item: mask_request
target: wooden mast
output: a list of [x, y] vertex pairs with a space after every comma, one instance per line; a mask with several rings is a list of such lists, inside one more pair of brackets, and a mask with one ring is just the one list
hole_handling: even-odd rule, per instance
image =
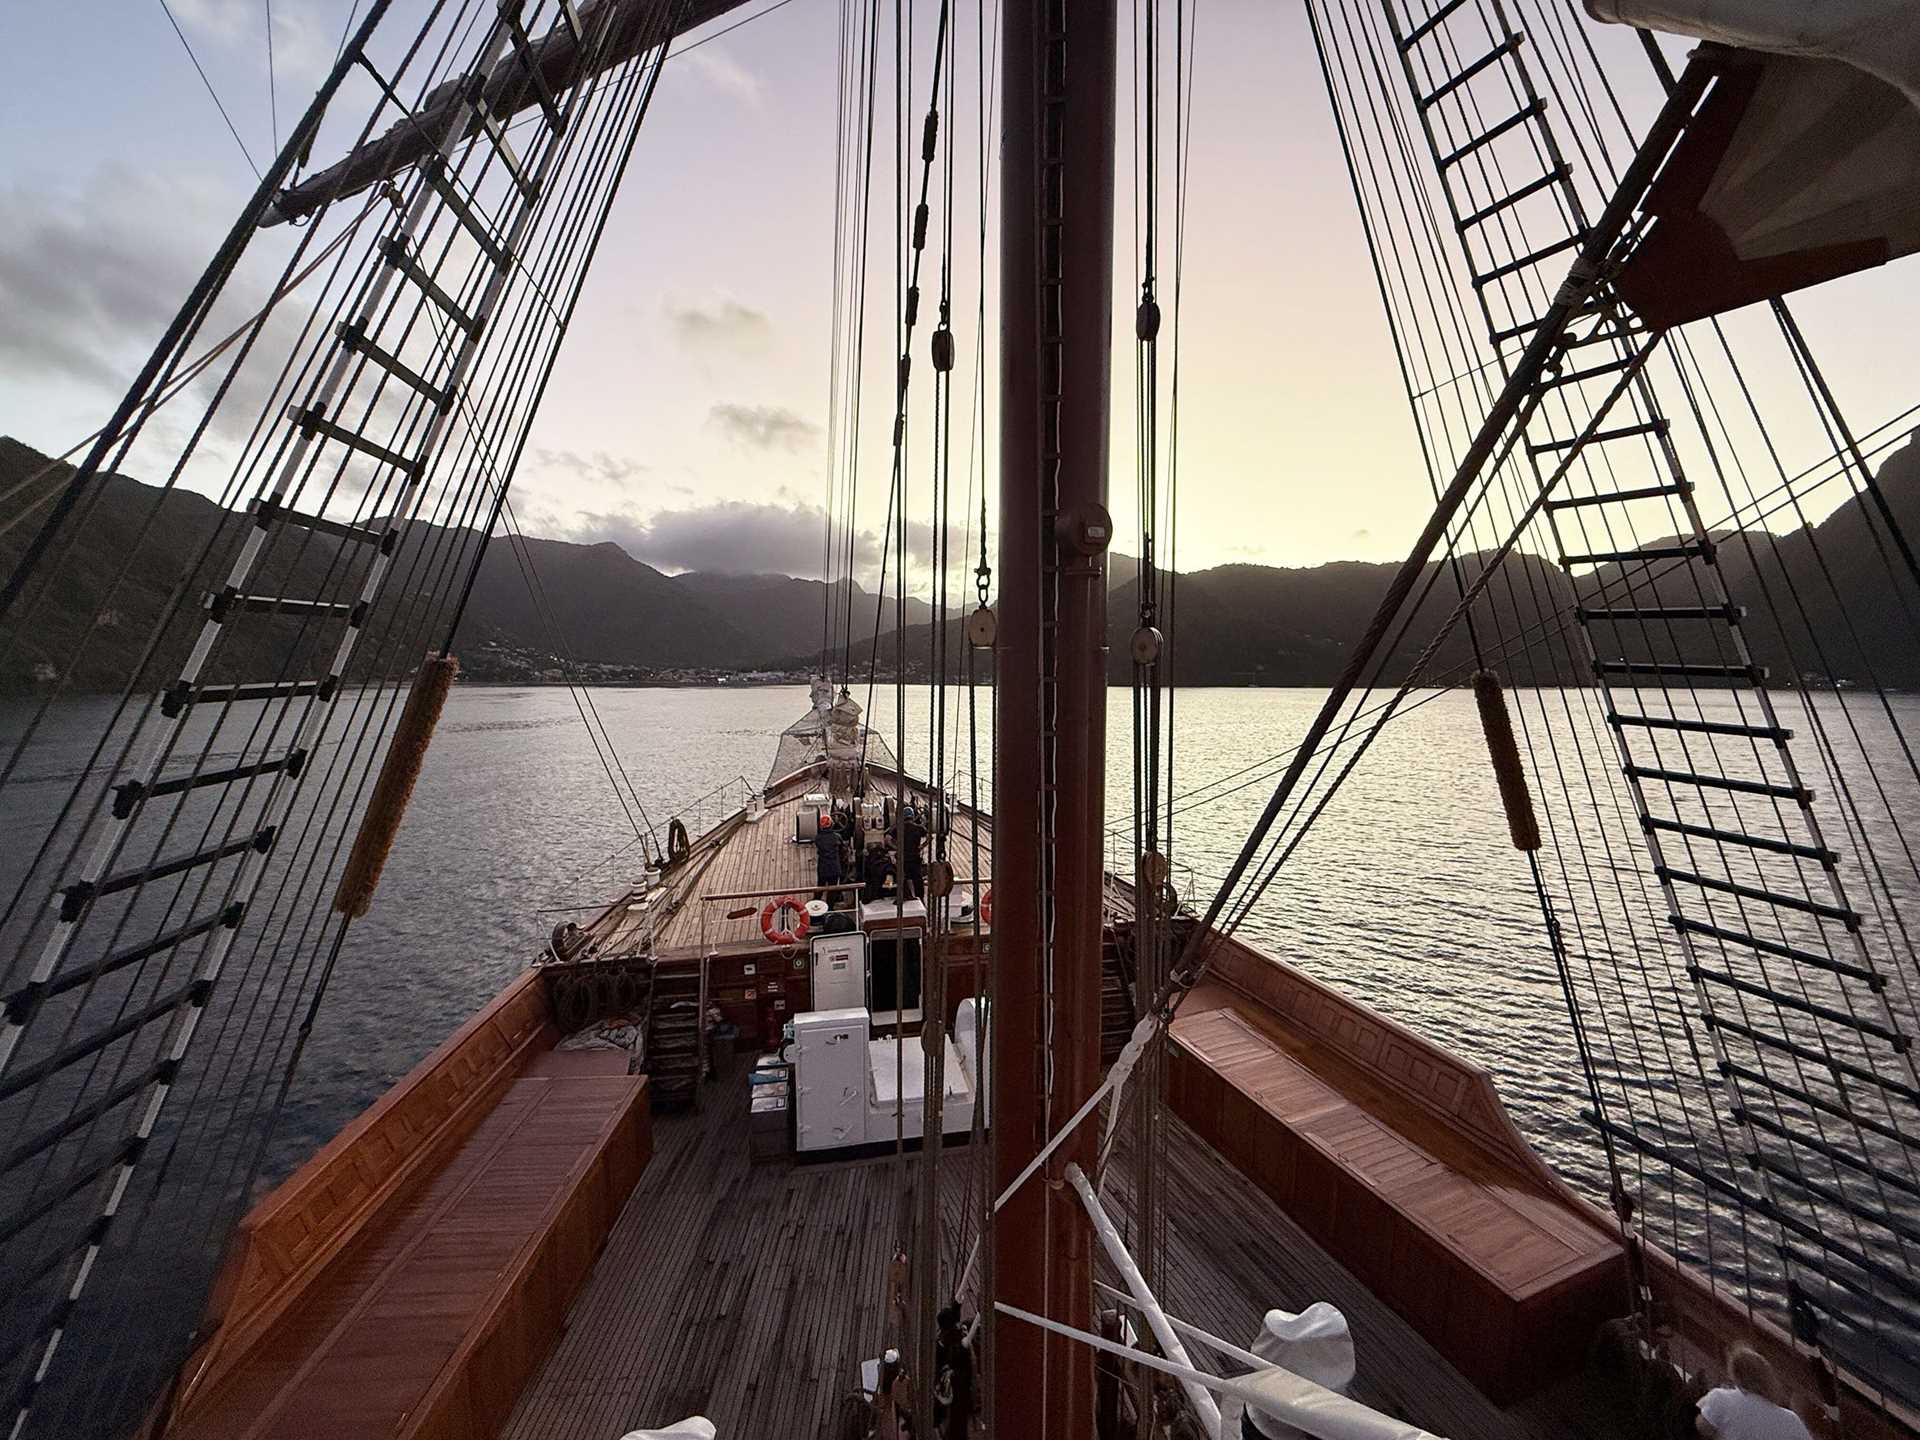
[[[1114, 0], [1043, 0], [1003, 8], [1000, 609], [995, 779], [996, 983], [993, 1029], [994, 1168], [998, 1188], [1009, 1184], [1098, 1084], [1106, 714], [1104, 554], [1112, 532], [1106, 509], [1112, 300], [1116, 8]], [[1090, 1168], [1095, 1130], [1088, 1125], [995, 1218], [993, 1272], [995, 1298], [1092, 1330], [1090, 1236], [1063, 1169], [1072, 1160]], [[991, 1351], [993, 1423], [999, 1437], [1084, 1437], [1093, 1434], [1093, 1356], [1085, 1346], [1008, 1320], [993, 1324]]]

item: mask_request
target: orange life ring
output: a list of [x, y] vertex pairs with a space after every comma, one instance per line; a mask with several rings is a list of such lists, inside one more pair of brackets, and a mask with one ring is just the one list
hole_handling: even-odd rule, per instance
[[979, 917], [982, 923], [990, 928], [992, 921], [992, 910], [993, 892], [990, 886], [981, 897], [978, 908]]
[[[767, 901], [761, 912], [760, 921], [763, 934], [770, 943], [784, 947], [797, 945], [806, 939], [810, 930], [810, 919], [805, 902], [794, 896], [789, 895]], [[777, 923], [783, 911], [791, 910], [797, 918], [790, 927], [780, 928]]]

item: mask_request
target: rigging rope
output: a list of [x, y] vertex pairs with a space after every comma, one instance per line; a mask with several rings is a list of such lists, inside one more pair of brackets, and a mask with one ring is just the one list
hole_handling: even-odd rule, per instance
[[220, 115], [222, 120], [257, 180], [262, 178], [262, 173], [206, 72], [167, 0], [159, 0], [162, 9]]

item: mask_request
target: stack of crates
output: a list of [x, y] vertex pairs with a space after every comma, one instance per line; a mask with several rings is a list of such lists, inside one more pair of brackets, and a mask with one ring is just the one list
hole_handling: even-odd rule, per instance
[[749, 1074], [750, 1113], [749, 1122], [750, 1161], [755, 1164], [785, 1160], [793, 1149], [792, 1106], [792, 1066], [776, 1053], [758, 1058]]

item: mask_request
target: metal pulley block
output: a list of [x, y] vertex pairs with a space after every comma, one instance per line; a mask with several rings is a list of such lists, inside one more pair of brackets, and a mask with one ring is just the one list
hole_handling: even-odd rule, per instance
[[993, 648], [997, 633], [997, 616], [990, 606], [982, 604], [967, 617], [965, 631], [968, 642], [976, 648]]
[[1158, 628], [1150, 625], [1137, 628], [1131, 640], [1131, 655], [1135, 664], [1143, 666], [1153, 665], [1160, 659], [1164, 646], [1164, 636]]
[[1149, 850], [1141, 854], [1137, 864], [1137, 878], [1139, 886], [1142, 890], [1167, 884], [1171, 875], [1171, 864], [1165, 855], [1157, 851]]

